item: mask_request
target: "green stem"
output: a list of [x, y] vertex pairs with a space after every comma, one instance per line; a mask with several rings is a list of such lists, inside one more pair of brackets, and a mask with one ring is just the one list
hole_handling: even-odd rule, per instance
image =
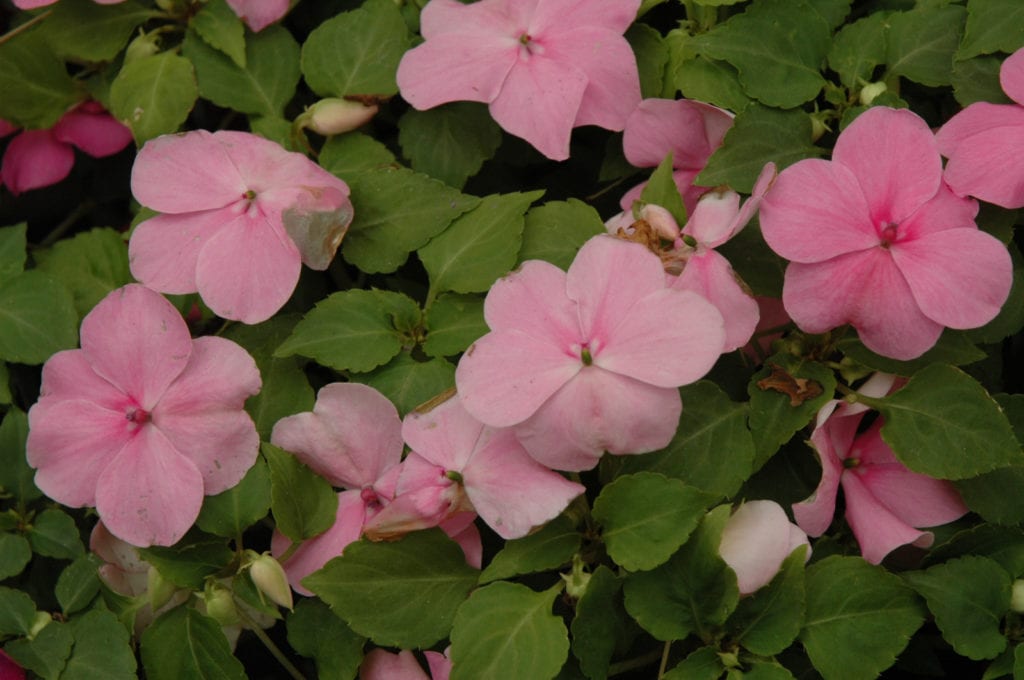
[[663, 650], [660, 663], [657, 677], [660, 679], [664, 676], [668, 662], [670, 649], [671, 645], [671, 641], [666, 641]]
[[263, 629], [248, 616], [244, 611], [244, 603], [236, 599], [236, 608], [238, 616], [247, 629], [251, 630], [274, 657], [294, 680], [306, 680], [305, 676], [292, 664], [280, 649], [270, 638]]
[[634, 658], [611, 664], [608, 670], [608, 677], [619, 675], [635, 669], [646, 667], [660, 659], [663, 653], [659, 650]]
[[47, 247], [54, 244], [58, 240], [80, 219], [97, 206], [93, 200], [85, 200], [80, 204], [59, 224], [55, 227], [39, 245], [41, 247]]
[[0, 45], [4, 44], [18, 35], [46, 19], [53, 13], [52, 9], [43, 12], [22, 24], [12, 29], [0, 37]]
[[294, 554], [302, 544], [302, 541], [296, 541], [291, 544], [277, 559], [279, 563], [283, 564], [287, 562], [288, 559], [294, 555]]

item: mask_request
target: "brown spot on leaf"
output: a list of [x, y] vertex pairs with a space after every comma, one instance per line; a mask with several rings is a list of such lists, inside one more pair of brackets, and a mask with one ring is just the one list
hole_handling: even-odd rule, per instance
[[814, 380], [792, 376], [783, 368], [775, 364], [770, 364], [771, 374], [757, 382], [757, 386], [763, 390], [774, 390], [787, 395], [790, 400], [790, 405], [796, 407], [808, 400], [820, 396], [823, 392], [822, 386]]

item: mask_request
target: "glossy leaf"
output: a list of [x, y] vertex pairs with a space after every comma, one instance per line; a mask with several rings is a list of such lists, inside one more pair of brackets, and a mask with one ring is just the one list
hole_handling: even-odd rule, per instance
[[277, 529], [294, 541], [304, 540], [324, 532], [334, 524], [337, 511], [338, 498], [328, 482], [299, 461], [296, 457], [268, 443], [263, 443], [260, 448], [269, 466], [271, 486], [271, 505]]
[[60, 350], [74, 348], [78, 343], [78, 318], [71, 294], [63, 285], [39, 271], [29, 270], [0, 285], [0, 359], [27, 364], [41, 364], [53, 354]]
[[189, 60], [172, 52], [164, 52], [159, 54], [140, 58], [125, 65], [111, 84], [110, 95], [111, 112], [132, 130], [136, 143], [140, 145], [149, 139], [163, 134], [176, 132], [191, 111], [199, 94], [193, 66]]
[[435, 396], [454, 387], [455, 366], [444, 358], [434, 358], [427, 361], [419, 361], [403, 351], [388, 363], [370, 372], [353, 375], [351, 380], [374, 387], [394, 403], [400, 415], [406, 414]]
[[403, 153], [410, 161], [413, 169], [436, 178], [457, 189], [461, 189], [468, 178], [476, 174], [485, 162], [494, 155], [502, 141], [501, 130], [491, 117], [484, 105], [473, 102], [455, 102], [424, 111], [409, 109], [399, 120], [399, 140]]
[[315, 660], [318, 678], [322, 680], [351, 680], [355, 678], [363, 658], [363, 648], [365, 638], [355, 633], [342, 621], [331, 613], [327, 605], [318, 599], [306, 598], [297, 602], [294, 612], [287, 617], [287, 638], [290, 645], [301, 655]]
[[556, 569], [570, 562], [574, 554], [579, 550], [582, 540], [581, 534], [576, 530], [568, 517], [562, 514], [537, 531], [522, 538], [507, 541], [504, 546], [494, 557], [480, 575], [480, 583], [486, 583], [511, 577]]
[[247, 677], [241, 663], [234, 656], [221, 628], [213, 619], [203, 615], [191, 607], [181, 606], [157, 618], [141, 636], [141, 655], [147, 678], [151, 680], [178, 680], [182, 678], [193, 678], [201, 680], [243, 680]]

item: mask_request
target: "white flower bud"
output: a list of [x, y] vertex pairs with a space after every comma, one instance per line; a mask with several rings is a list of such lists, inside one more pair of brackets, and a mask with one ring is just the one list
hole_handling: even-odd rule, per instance
[[859, 97], [860, 103], [865, 106], [869, 106], [875, 98], [876, 98], [887, 90], [887, 85], [883, 82], [880, 81], [867, 84], [860, 90]]
[[268, 553], [265, 553], [256, 557], [250, 564], [250, 575], [253, 582], [260, 592], [270, 598], [273, 602], [290, 610], [294, 609], [292, 593], [286, 574], [279, 562]]
[[321, 100], [310, 107], [299, 117], [296, 123], [317, 133], [326, 136], [335, 135], [354, 130], [371, 120], [378, 111], [377, 104], [367, 106], [360, 102], [337, 98], [327, 98]]

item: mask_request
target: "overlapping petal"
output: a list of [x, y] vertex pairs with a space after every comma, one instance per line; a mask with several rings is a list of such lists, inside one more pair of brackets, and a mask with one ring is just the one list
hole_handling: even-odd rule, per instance
[[67, 350], [53, 354], [43, 367], [40, 394], [41, 399], [45, 397], [48, 403], [74, 399], [85, 399], [105, 409], [121, 410], [129, 400], [126, 394], [104, 378], [97, 374], [83, 352], [79, 350]]
[[131, 272], [136, 279], [149, 287], [171, 294], [185, 294], [197, 291], [196, 276], [196, 265], [200, 252], [214, 235], [236, 218], [237, 208], [230, 207], [214, 209], [179, 215], [170, 214], [158, 215], [140, 223], [133, 232], [129, 245], [129, 261]]
[[[719, 311], [724, 323], [724, 343], [721, 352], [729, 352], [745, 345], [749, 342], [757, 326], [760, 315], [758, 303], [740, 283], [732, 267], [726, 259], [714, 250], [707, 250], [700, 254], [692, 256], [688, 259], [682, 273], [671, 284], [674, 289], [693, 292], [709, 301]], [[704, 329], [695, 322], [694, 326], [704, 333]]]
[[4, 182], [14, 195], [55, 184], [68, 176], [74, 164], [74, 151], [70, 146], [57, 140], [51, 130], [25, 130], [11, 140], [4, 153], [2, 172]]
[[52, 130], [54, 137], [59, 141], [71, 144], [92, 156], [98, 158], [108, 156], [118, 152], [127, 147], [132, 141], [131, 130], [115, 119], [97, 102], [86, 102], [62, 116]]
[[133, 166], [131, 182], [133, 194], [140, 203], [158, 212], [178, 214], [221, 208], [241, 200], [249, 188], [222, 145], [217, 142], [214, 134], [203, 130], [195, 130], [179, 135], [166, 135], [149, 140], [140, 150]]

